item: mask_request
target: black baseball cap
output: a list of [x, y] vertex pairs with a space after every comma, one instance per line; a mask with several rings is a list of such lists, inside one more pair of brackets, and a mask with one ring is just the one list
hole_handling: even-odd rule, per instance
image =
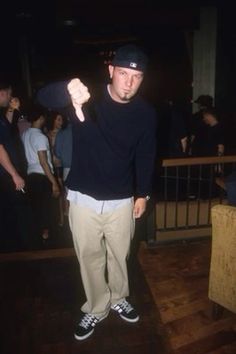
[[148, 60], [148, 59], [145, 53], [137, 46], [132, 44], [128, 44], [121, 47], [117, 50], [111, 64], [114, 66], [116, 66], [128, 68], [145, 72]]
[[208, 95], [200, 95], [194, 102], [199, 104], [203, 106], [210, 107], [212, 107], [213, 103], [213, 99], [212, 96]]

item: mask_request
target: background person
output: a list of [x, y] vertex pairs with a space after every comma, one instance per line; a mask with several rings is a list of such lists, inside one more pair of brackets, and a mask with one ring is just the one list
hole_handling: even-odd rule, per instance
[[55, 111], [50, 111], [47, 118], [47, 138], [48, 136], [51, 151], [53, 168], [55, 176], [60, 186], [61, 192], [60, 196], [57, 199], [58, 205], [57, 205], [59, 217], [58, 225], [63, 227], [64, 222], [63, 199], [63, 169], [61, 161], [56, 155], [55, 152], [55, 144], [56, 138], [58, 134], [62, 128], [64, 124], [64, 118], [59, 112]]
[[213, 107], [213, 98], [209, 95], [201, 95], [193, 102], [198, 105], [198, 111], [193, 114], [190, 126], [190, 145], [189, 154], [195, 156], [201, 156], [201, 142], [206, 140], [206, 132], [205, 125], [203, 119], [203, 111], [207, 109], [212, 109]]
[[224, 129], [222, 125], [219, 120], [218, 116], [215, 110], [216, 109], [207, 109], [203, 111], [203, 121], [205, 125], [206, 135], [206, 140], [201, 142], [203, 143], [202, 144], [203, 152], [205, 156], [220, 156], [224, 155], [225, 146], [224, 145]]
[[19, 157], [17, 146], [15, 142], [15, 136], [13, 132], [12, 125], [6, 116], [12, 97], [12, 89], [10, 84], [5, 82], [0, 82], [0, 249], [3, 251], [7, 251], [18, 249], [20, 242], [20, 224], [19, 208], [18, 208], [21, 191], [25, 186], [25, 181], [22, 174], [21, 161]]
[[28, 193], [33, 213], [36, 237], [36, 241], [39, 246], [40, 242], [40, 238], [43, 241], [47, 240], [49, 236], [49, 230], [52, 217], [51, 208], [52, 210], [51, 200], [52, 196], [58, 197], [60, 193], [60, 189], [56, 179], [53, 173], [53, 168], [49, 143], [47, 136], [42, 131], [45, 124], [45, 113], [43, 109], [37, 106], [34, 106], [29, 113], [29, 119], [31, 122], [31, 128], [27, 129], [22, 135], [22, 139], [24, 146], [28, 165], [27, 170], [28, 177], [27, 178]]
[[60, 130], [56, 136], [54, 148], [54, 152], [56, 157], [60, 160], [62, 168], [62, 179], [61, 183], [63, 188], [63, 207], [64, 215], [68, 216], [69, 203], [67, 199], [67, 189], [65, 185], [65, 182], [70, 171], [72, 155], [72, 128], [71, 124], [67, 121], [66, 120], [66, 125]]

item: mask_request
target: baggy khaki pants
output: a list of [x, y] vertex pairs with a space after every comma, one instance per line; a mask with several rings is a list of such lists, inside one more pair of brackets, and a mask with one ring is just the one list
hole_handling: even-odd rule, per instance
[[[127, 268], [127, 257], [129, 253], [130, 244], [134, 234], [135, 220], [133, 216], [133, 203], [130, 203], [113, 211], [102, 214], [98, 214], [94, 211], [88, 208], [70, 202], [69, 217], [70, 226], [72, 233], [75, 250], [80, 264], [80, 270], [83, 284], [87, 300], [80, 310], [86, 313], [91, 313], [99, 317], [106, 315], [109, 311], [111, 305], [123, 300], [129, 295], [129, 290]], [[105, 274], [107, 268], [108, 278], [106, 281]]]

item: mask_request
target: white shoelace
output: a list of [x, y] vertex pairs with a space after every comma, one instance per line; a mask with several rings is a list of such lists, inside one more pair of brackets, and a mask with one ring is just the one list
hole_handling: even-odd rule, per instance
[[122, 301], [122, 302], [113, 306], [115, 310], [116, 309], [120, 314], [120, 312], [125, 311], [126, 313], [130, 313], [133, 309], [133, 308], [130, 303], [129, 303], [125, 300]]
[[91, 325], [94, 327], [95, 325], [98, 321], [98, 319], [94, 316], [89, 314], [85, 314], [82, 319], [80, 323], [79, 322], [79, 326], [80, 326], [86, 329]]

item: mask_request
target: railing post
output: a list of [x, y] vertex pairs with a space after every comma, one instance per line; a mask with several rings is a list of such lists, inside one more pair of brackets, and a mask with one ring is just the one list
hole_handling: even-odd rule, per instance
[[149, 202], [148, 201], [147, 215], [146, 224], [146, 228], [147, 242], [148, 246], [151, 246], [156, 243], [156, 204], [155, 200], [151, 198]]

